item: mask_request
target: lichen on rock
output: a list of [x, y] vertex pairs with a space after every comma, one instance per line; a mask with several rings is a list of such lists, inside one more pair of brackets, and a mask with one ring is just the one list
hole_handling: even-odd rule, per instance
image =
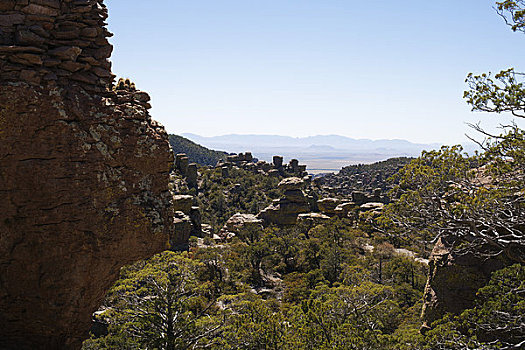
[[107, 290], [117, 278], [121, 266], [150, 256], [166, 249], [174, 229], [172, 199], [168, 186], [173, 157], [164, 128], [152, 119], [148, 112], [150, 96], [140, 91], [112, 91], [111, 86], [113, 80], [108, 59], [112, 49], [106, 38], [111, 35], [104, 26], [108, 11], [101, 0], [31, 0], [21, 1], [8, 0], [0, 2], [0, 157], [0, 349], [77, 349], [88, 334], [92, 313], [98, 308]]

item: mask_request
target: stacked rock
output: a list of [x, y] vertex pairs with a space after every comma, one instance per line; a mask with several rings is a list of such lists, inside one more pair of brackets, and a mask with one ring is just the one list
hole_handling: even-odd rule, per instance
[[106, 38], [113, 36], [105, 27], [105, 20], [108, 16], [107, 9], [102, 0], [1, 0], [0, 5], [0, 81], [15, 82], [23, 81], [32, 85], [42, 85], [46, 84], [64, 86], [72, 82], [82, 86], [85, 90], [100, 92], [106, 91], [114, 79], [109, 59], [113, 48]]
[[307, 166], [305, 165], [300, 165], [298, 160], [296, 159], [291, 159], [288, 165], [284, 168], [285, 172], [286, 172], [294, 176], [301, 177], [307, 176], [308, 174], [306, 171]]
[[198, 187], [198, 181], [197, 183], [198, 177], [197, 165], [196, 163], [192, 163], [188, 165], [186, 173], [186, 180], [188, 187], [197, 189]]
[[227, 156], [227, 161], [236, 164], [234, 163], [248, 162], [252, 162], [253, 160], [253, 156], [251, 152], [246, 152], [244, 153], [240, 153], [235, 155], [231, 155]]
[[170, 245], [172, 250], [185, 250], [188, 246], [188, 239], [191, 235], [198, 236], [202, 236], [201, 225], [201, 214], [198, 206], [193, 206], [194, 198], [190, 195], [174, 195], [173, 198], [174, 222], [175, 229], [174, 234], [170, 239]]
[[283, 167], [283, 157], [281, 156], [273, 156], [273, 163], [274, 169], [279, 169]]
[[332, 216], [336, 214], [336, 209], [341, 202], [339, 199], [335, 198], [324, 198], [322, 199], [317, 201], [317, 204], [320, 212], [327, 215]]
[[337, 198], [324, 198], [317, 201], [318, 208], [320, 212], [326, 215], [331, 217], [336, 215], [342, 218], [347, 218], [357, 207], [356, 203], [353, 202], [343, 201]]
[[265, 224], [288, 225], [296, 224], [297, 216], [302, 213], [306, 213], [310, 212], [310, 206], [307, 198], [303, 192], [304, 181], [300, 178], [295, 177], [291, 177], [283, 180], [279, 183], [278, 188], [284, 191], [284, 198], [278, 199], [273, 203], [258, 214], [258, 217], [262, 219]]
[[183, 153], [176, 155], [175, 164], [176, 169], [178, 170], [181, 175], [185, 177], [186, 176], [189, 164], [189, 158]]
[[283, 176], [284, 177], [301, 177], [308, 176], [306, 169], [307, 165], [300, 165], [297, 159], [292, 159], [289, 164], [283, 165], [283, 156], [274, 156], [272, 163], [255, 159], [249, 151], [245, 153], [234, 154], [228, 156], [226, 161], [219, 161], [216, 166], [216, 168], [223, 168], [223, 174], [223, 178], [228, 176], [227, 172], [224, 168], [228, 168], [229, 169], [235, 166], [254, 173], [259, 173], [275, 177]]
[[175, 170], [181, 175], [185, 182], [188, 188], [198, 189], [198, 167], [196, 163], [189, 163], [189, 159], [186, 154], [182, 153], [176, 155], [175, 162]]

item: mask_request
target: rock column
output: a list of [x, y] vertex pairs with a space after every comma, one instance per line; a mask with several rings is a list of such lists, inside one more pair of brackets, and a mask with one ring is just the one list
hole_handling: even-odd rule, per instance
[[0, 7], [0, 349], [79, 349], [83, 339], [87, 338], [93, 312], [97, 310], [107, 291], [117, 278], [121, 267], [167, 249], [169, 236], [174, 235], [172, 197], [168, 187], [173, 158], [165, 129], [148, 115], [149, 97], [145, 92], [111, 91], [113, 78], [108, 59], [113, 49], [106, 39], [110, 34], [104, 26], [108, 11], [101, 0], [1, 0]]

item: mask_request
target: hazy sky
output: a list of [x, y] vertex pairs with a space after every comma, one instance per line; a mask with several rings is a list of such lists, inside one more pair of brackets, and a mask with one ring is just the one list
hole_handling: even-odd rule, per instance
[[209, 136], [233, 133], [274, 134], [294, 136], [337, 134], [356, 138], [387, 139], [401, 138], [417, 142], [457, 143], [465, 141], [466, 122], [481, 122], [489, 128], [504, 118], [471, 111], [462, 98], [467, 72], [497, 71], [513, 66], [519, 69], [525, 55], [525, 36], [512, 32], [492, 9], [495, 1], [485, 0], [366, 0], [108, 0], [110, 29], [115, 35], [111, 40], [115, 47], [112, 58], [115, 75], [132, 78], [138, 88], [149, 92], [152, 97], [152, 117], [163, 123], [170, 134], [188, 132]]

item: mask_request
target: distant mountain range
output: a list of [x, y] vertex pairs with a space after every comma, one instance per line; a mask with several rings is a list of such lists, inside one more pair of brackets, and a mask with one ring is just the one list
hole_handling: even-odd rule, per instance
[[390, 140], [355, 139], [343, 136], [335, 135], [324, 135], [296, 138], [287, 136], [269, 135], [244, 135], [234, 134], [210, 137], [205, 137], [198, 135], [184, 132], [183, 136], [193, 141], [209, 147], [216, 148], [233, 149], [239, 147], [254, 146], [258, 148], [263, 148], [272, 147], [276, 148], [283, 147], [299, 147], [328, 148], [350, 151], [368, 151], [377, 150], [401, 152], [419, 152], [424, 149], [440, 147], [440, 144], [418, 144], [403, 140], [396, 139]]
[[234, 134], [210, 137], [206, 137], [184, 132], [183, 136], [197, 143], [206, 147], [231, 153], [250, 151], [259, 159], [270, 161], [273, 155], [282, 155], [287, 159], [296, 158], [308, 165], [308, 169], [315, 172], [330, 171], [336, 171], [344, 166], [361, 163], [365, 164], [388, 159], [394, 157], [418, 157], [423, 150], [431, 150], [440, 148], [441, 144], [420, 144], [398, 139], [386, 140], [355, 139], [338, 135], [324, 135], [294, 138], [289, 136], [269, 135], [246, 135]]

